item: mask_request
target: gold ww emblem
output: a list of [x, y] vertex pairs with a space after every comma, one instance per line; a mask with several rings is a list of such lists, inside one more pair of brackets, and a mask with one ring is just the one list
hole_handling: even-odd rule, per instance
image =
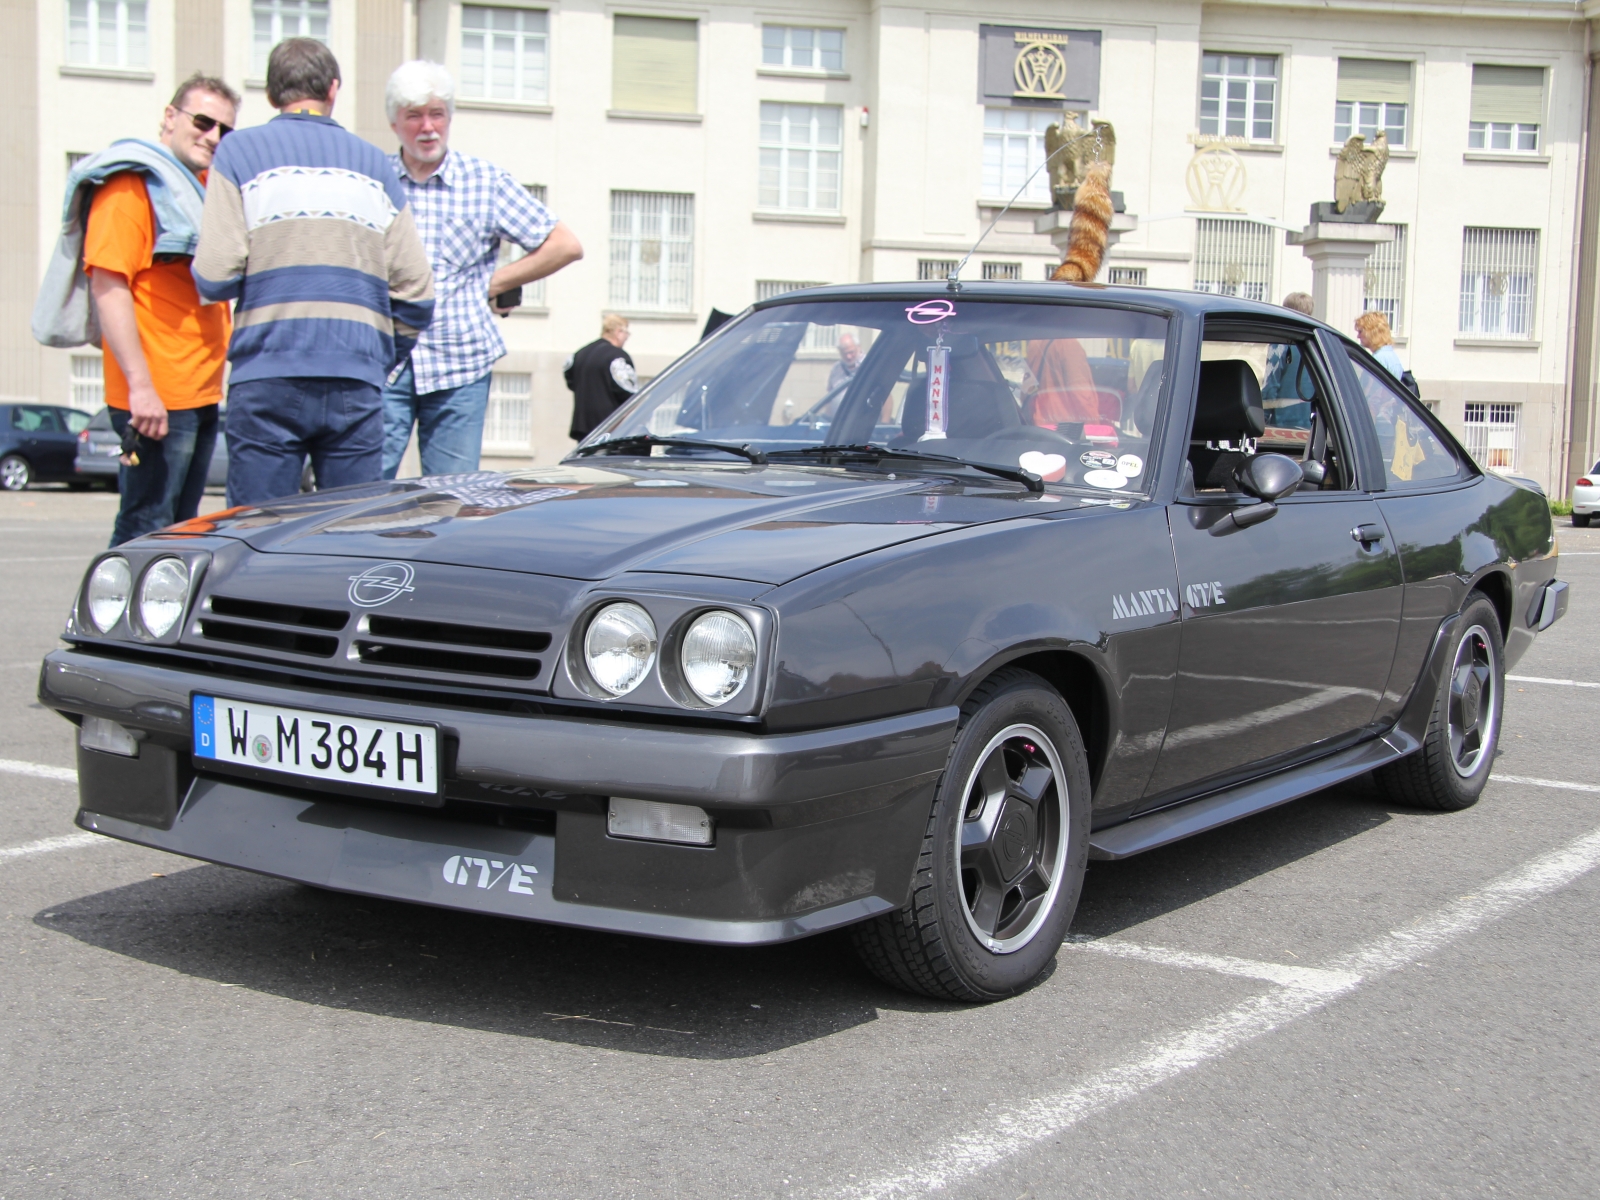
[[1016, 31], [1013, 40], [1020, 45], [1014, 61], [1013, 75], [1017, 90], [1014, 95], [1020, 98], [1065, 100], [1063, 89], [1067, 75], [1067, 63], [1059, 47], [1068, 43], [1067, 34]]

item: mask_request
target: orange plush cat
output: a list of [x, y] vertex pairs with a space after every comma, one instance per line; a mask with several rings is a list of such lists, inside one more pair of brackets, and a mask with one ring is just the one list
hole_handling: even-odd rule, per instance
[[1054, 281], [1092, 281], [1098, 273], [1108, 244], [1108, 228], [1113, 216], [1113, 204], [1109, 188], [1111, 164], [1097, 161], [1089, 167], [1082, 182], [1077, 187], [1069, 230], [1070, 236], [1065, 259], [1052, 275]]

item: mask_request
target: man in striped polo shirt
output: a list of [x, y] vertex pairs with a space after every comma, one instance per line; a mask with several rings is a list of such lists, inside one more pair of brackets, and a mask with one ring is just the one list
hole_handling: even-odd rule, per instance
[[322, 42], [296, 37], [274, 46], [268, 61], [267, 97], [280, 114], [262, 126], [238, 131], [220, 145], [209, 175], [202, 228], [192, 267], [198, 290], [206, 302], [235, 299], [226, 430], [230, 454], [228, 496], [230, 505], [250, 505], [295, 492], [308, 454], [320, 487], [378, 481], [382, 473], [382, 385], [393, 367], [406, 358], [433, 314], [433, 280], [426, 254], [394, 171], [380, 149], [345, 131], [330, 116], [341, 84], [338, 63]]

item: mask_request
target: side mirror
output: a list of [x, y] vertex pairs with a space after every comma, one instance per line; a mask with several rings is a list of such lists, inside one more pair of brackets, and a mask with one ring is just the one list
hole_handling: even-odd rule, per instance
[[1234, 478], [1243, 492], [1269, 503], [1273, 503], [1293, 493], [1298, 489], [1305, 477], [1301, 465], [1285, 455], [1274, 453], [1262, 453], [1249, 458], [1234, 471]]

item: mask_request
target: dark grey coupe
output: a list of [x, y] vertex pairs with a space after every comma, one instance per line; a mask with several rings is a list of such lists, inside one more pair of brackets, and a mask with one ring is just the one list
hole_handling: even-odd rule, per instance
[[[602, 930], [754, 945], [851, 925], [865, 961], [887, 981], [937, 997], [983, 1001], [1025, 988], [1050, 962], [1071, 922], [1087, 858], [1124, 858], [1365, 773], [1405, 804], [1460, 810], [1483, 791], [1500, 733], [1504, 672], [1566, 608], [1548, 503], [1536, 488], [1480, 471], [1436, 419], [1351, 341], [1291, 312], [1226, 297], [1067, 284], [818, 288], [758, 305], [678, 360], [558, 467], [347, 488], [208, 515], [101, 555], [73, 603], [64, 648], [44, 662], [40, 698], [77, 724], [83, 829], [321, 887]], [[834, 349], [845, 333], [865, 351], [852, 374]]]

